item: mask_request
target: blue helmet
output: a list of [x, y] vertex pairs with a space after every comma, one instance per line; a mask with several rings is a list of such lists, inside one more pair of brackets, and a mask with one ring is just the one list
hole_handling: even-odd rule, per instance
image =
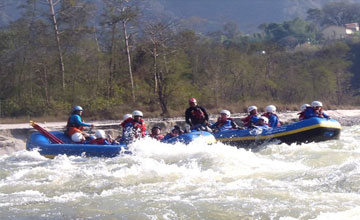
[[73, 109], [73, 111], [83, 111], [83, 108], [80, 106], [75, 106]]

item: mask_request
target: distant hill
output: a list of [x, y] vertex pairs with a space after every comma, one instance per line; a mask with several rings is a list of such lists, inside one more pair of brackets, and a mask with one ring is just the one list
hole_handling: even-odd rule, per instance
[[[239, 25], [241, 32], [245, 33], [254, 32], [258, 32], [258, 27], [260, 24], [274, 22], [282, 22], [286, 20], [291, 20], [297, 17], [304, 18], [306, 17], [306, 11], [310, 8], [320, 8], [326, 3], [331, 2], [328, 0], [155, 0], [160, 2], [164, 6], [164, 10], [169, 11], [180, 18], [186, 19], [193, 16], [199, 17], [208, 20], [208, 29], [210, 30], [215, 28], [217, 30], [221, 29], [223, 24], [230, 21], [236, 22]], [[354, 2], [360, 2], [359, 0]]]
[[18, 5], [23, 1], [21, 0], [0, 0], [0, 27], [7, 25], [10, 22], [18, 18], [20, 13], [19, 12], [18, 8], [17, 10]]
[[[147, 11], [146, 13], [162, 14], [166, 14], [175, 18], [181, 19], [191, 28], [197, 31], [206, 32], [220, 30], [226, 22], [232, 21], [238, 24], [241, 32], [245, 33], [258, 32], [258, 27], [260, 24], [274, 22], [282, 22], [286, 20], [290, 20], [296, 17], [306, 18], [306, 11], [310, 8], [320, 8], [326, 3], [331, 2], [331, 0], [144, 0], [144, 4]], [[20, 11], [17, 7], [26, 0], [0, 0], [0, 27], [19, 17]], [[101, 0], [89, 0], [95, 2], [99, 6], [103, 4]], [[351, 2], [360, 2], [360, 0], [348, 0]]]

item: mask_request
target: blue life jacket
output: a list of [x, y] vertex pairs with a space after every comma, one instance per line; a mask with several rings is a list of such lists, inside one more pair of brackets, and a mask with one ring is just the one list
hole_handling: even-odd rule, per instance
[[329, 118], [329, 117], [326, 113], [322, 112], [320, 115], [311, 107], [307, 108], [306, 107], [305, 114], [305, 119], [307, 119], [313, 117], [320, 117]]
[[232, 124], [232, 119], [228, 119], [224, 122], [220, 122], [218, 121], [215, 123], [210, 127], [212, 129], [217, 128], [220, 130], [218, 131], [232, 130], [233, 128], [231, 122]]

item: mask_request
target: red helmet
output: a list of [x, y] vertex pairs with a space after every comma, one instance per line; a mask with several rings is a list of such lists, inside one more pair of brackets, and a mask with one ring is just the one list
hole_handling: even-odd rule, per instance
[[190, 98], [189, 101], [189, 103], [196, 103], [197, 102], [195, 98]]

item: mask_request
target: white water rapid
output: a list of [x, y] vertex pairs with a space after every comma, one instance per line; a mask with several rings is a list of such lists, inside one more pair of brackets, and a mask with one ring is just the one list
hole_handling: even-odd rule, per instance
[[189, 145], [178, 144], [174, 145], [163, 144], [151, 139], [142, 140], [131, 145], [135, 155], [128, 155], [111, 158], [90, 158], [59, 156], [54, 159], [46, 159], [37, 152], [28, 152], [24, 150], [0, 156], [0, 219], [32, 220], [49, 219], [135, 219], [163, 220], [186, 219], [273, 219], [290, 220], [297, 219], [336, 220], [343, 219], [350, 220], [360, 219], [360, 125], [343, 127], [340, 140], [299, 145], [271, 144], [257, 152], [243, 150], [221, 144], [207, 145], [200, 141]]

